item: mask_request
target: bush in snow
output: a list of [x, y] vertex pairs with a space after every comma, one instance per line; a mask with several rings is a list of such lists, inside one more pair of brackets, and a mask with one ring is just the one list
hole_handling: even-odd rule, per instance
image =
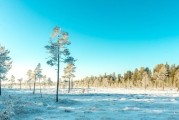
[[0, 120], [10, 120], [10, 118], [9, 113], [5, 110], [1, 112], [0, 113]]
[[5, 102], [6, 108], [7, 109], [2, 110], [0, 113], [0, 120], [10, 120], [11, 116], [13, 116], [14, 115], [13, 110], [13, 105], [11, 96], [9, 96], [9, 99]]

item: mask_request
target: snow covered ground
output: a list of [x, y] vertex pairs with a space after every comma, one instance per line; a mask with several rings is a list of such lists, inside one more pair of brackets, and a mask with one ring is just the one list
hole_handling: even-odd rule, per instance
[[[83, 89], [73, 89], [71, 94], [67, 94], [67, 90], [60, 90], [59, 99], [58, 103], [55, 102], [55, 89], [47, 89], [42, 91], [43, 93], [42, 98], [40, 97], [39, 90], [37, 90], [37, 94], [33, 95], [31, 91], [27, 90], [9, 89], [2, 89], [2, 95], [0, 98], [0, 112], [2, 113], [5, 111], [10, 111], [11, 116], [11, 120], [179, 120], [179, 93], [175, 90], [176, 91], [168, 90], [164, 91], [148, 90], [130, 89], [132, 90], [122, 89], [95, 89], [85, 90], [84, 94], [82, 93]], [[2, 117], [0, 117], [0, 120], [2, 120]]]

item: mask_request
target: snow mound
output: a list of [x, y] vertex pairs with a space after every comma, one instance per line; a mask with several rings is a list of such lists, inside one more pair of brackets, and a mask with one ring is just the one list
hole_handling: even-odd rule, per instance
[[131, 101], [142, 102], [153, 102], [155, 100], [153, 99], [130, 99]]
[[150, 112], [157, 113], [162, 113], [164, 111], [162, 110], [153, 110]]
[[127, 100], [125, 99], [127, 98], [121, 98], [118, 100], [123, 101]]
[[140, 110], [140, 108], [136, 107], [126, 107], [122, 109], [125, 111], [130, 110], [136, 111], [134, 110]]

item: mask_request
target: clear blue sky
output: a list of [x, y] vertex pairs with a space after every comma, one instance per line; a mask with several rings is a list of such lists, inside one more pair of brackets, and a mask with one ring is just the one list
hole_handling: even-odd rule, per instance
[[54, 26], [58, 25], [65, 31], [69, 32], [72, 44], [70, 46], [71, 54], [78, 59], [76, 64], [77, 68], [76, 76], [79, 78], [89, 75], [96, 75], [115, 72], [118, 73], [123, 73], [127, 70], [133, 70], [142, 66], [153, 68], [156, 64], [168, 62], [170, 64], [179, 64], [179, 6], [179, 0], [0, 0], [0, 43], [10, 50], [13, 63], [12, 75], [14, 71], [19, 71], [17, 77], [25, 73], [28, 68], [34, 69], [36, 65], [40, 62], [45, 71], [56, 77], [55, 71], [46, 65], [46, 58], [48, 55], [44, 47], [48, 42], [52, 30]]

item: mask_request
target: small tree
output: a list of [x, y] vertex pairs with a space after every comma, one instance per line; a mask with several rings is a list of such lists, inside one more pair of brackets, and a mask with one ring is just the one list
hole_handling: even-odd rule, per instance
[[35, 94], [36, 81], [38, 77], [39, 78], [41, 75], [41, 64], [39, 63], [36, 67], [33, 74], [34, 74], [34, 80], [35, 78], [34, 83], [33, 95], [34, 94]]
[[176, 82], [177, 91], [179, 91], [179, 68], [175, 73], [175, 74], [174, 78]]
[[43, 79], [42, 84], [44, 88], [46, 88], [47, 80], [47, 76], [45, 75], [41, 78]]
[[39, 80], [40, 92], [42, 98], [41, 85], [41, 78], [43, 77], [42, 72], [41, 66], [40, 63], [38, 64], [39, 68], [37, 73], [37, 77]]
[[26, 75], [27, 75], [28, 79], [27, 82], [27, 86], [28, 84], [31, 91], [31, 86], [33, 77], [33, 73], [32, 70], [28, 70]]
[[20, 87], [21, 90], [22, 79], [23, 80], [22, 78], [21, 78], [19, 79], [18, 79]]
[[162, 88], [164, 91], [165, 83], [165, 82], [167, 78], [168, 74], [167, 69], [165, 65], [162, 65], [159, 71], [159, 79], [162, 84]]
[[9, 81], [10, 83], [10, 88], [13, 88], [13, 84], [15, 83], [15, 76], [11, 75], [11, 77]]
[[1, 80], [4, 79], [5, 79], [6, 74], [9, 70], [11, 67], [12, 62], [10, 60], [12, 59], [8, 56], [10, 52], [9, 51], [4, 48], [6, 47], [1, 46], [1, 43], [0, 45], [0, 96], [1, 94]]
[[72, 63], [68, 63], [66, 67], [64, 69], [64, 78], [67, 78], [69, 82], [68, 94], [69, 92], [70, 94], [71, 84], [71, 78], [75, 77], [74, 73], [76, 68], [74, 64]]
[[53, 84], [53, 82], [50, 77], [49, 79], [48, 77], [47, 82], [48, 86], [54, 85]]
[[149, 83], [150, 78], [147, 72], [144, 72], [143, 74], [142, 83], [143, 87], [144, 85], [145, 91]]
[[70, 43], [70, 41], [68, 39], [68, 33], [63, 31], [60, 31], [62, 30], [58, 27], [55, 27], [53, 30], [53, 32], [51, 38], [49, 42], [49, 45], [45, 46], [45, 47], [51, 55], [50, 56], [48, 61], [47, 62], [48, 65], [52, 66], [56, 66], [57, 68], [57, 81], [56, 98], [56, 102], [58, 102], [58, 91], [59, 87], [60, 75], [60, 63], [63, 58], [63, 60], [64, 62], [63, 55], [65, 58], [70, 55], [69, 50], [68, 51], [67, 47]]

